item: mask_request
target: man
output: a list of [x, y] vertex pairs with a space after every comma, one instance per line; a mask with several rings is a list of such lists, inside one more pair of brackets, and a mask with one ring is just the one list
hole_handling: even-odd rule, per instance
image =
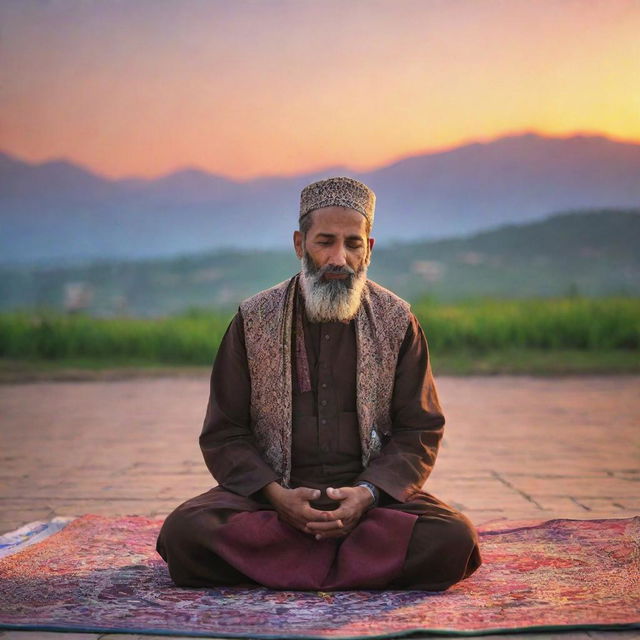
[[334, 177], [308, 185], [301, 192], [299, 230], [294, 232], [294, 247], [303, 267], [298, 275], [243, 302], [223, 338], [212, 371], [210, 396], [200, 441], [205, 462], [220, 485], [180, 505], [165, 519], [156, 548], [167, 564], [173, 581], [180, 586], [213, 586], [255, 584], [284, 589], [406, 589], [443, 590], [472, 574], [481, 564], [475, 529], [467, 517], [421, 489], [435, 462], [444, 423], [431, 370], [425, 336], [408, 303], [366, 278], [374, 241], [371, 236], [376, 196], [365, 184], [348, 177]]

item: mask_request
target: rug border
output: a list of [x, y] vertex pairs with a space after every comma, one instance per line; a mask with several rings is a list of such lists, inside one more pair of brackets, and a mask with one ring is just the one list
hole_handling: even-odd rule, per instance
[[381, 634], [340, 636], [304, 634], [268, 634], [216, 632], [181, 631], [161, 629], [144, 629], [77, 626], [41, 625], [20, 625], [0, 623], [0, 630], [101, 633], [109, 633], [211, 638], [229, 638], [271, 640], [381, 640], [409, 637], [417, 633], [436, 636], [459, 637], [477, 637], [494, 634], [545, 632], [593, 631], [618, 631], [640, 629], [640, 620], [633, 623], [548, 625], [538, 625], [506, 628], [499, 627], [477, 630], [454, 630], [442, 628], [415, 628]]

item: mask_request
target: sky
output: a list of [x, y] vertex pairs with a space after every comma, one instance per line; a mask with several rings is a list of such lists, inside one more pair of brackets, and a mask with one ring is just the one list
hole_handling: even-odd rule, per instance
[[180, 168], [195, 167], [241, 181], [263, 176], [300, 174], [338, 165], [362, 172], [414, 155], [526, 131], [558, 136], [595, 132], [618, 140], [640, 141], [640, 0], [0, 0], [0, 149], [30, 163], [64, 158], [108, 177], [156, 177]]

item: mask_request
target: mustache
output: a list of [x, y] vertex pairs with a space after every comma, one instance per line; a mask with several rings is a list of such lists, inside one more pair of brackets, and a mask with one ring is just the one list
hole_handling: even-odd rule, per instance
[[[307, 270], [307, 274], [313, 281], [315, 287], [319, 287], [335, 293], [342, 290], [348, 290], [352, 289], [356, 278], [356, 274], [354, 270], [347, 266], [328, 265], [318, 268], [312, 263], [307, 262], [307, 266], [312, 268]], [[345, 276], [343, 278], [337, 279], [324, 277], [329, 274]]]
[[304, 256], [305, 260], [304, 261], [307, 272], [319, 280], [326, 274], [341, 275], [347, 276], [350, 283], [357, 274], [356, 271], [347, 265], [342, 266], [329, 264], [319, 268], [309, 253], [305, 251]]
[[357, 274], [353, 269], [347, 266], [329, 265], [324, 266], [319, 269], [317, 273], [321, 276], [327, 274], [344, 275], [353, 277]]

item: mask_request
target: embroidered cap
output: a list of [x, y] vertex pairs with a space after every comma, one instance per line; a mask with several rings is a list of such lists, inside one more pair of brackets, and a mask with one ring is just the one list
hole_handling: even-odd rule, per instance
[[375, 193], [363, 183], [350, 177], [334, 177], [315, 182], [305, 187], [301, 193], [300, 210], [299, 219], [303, 217], [311, 211], [322, 207], [335, 206], [342, 206], [350, 208], [359, 212], [368, 219], [371, 226], [373, 225], [375, 205]]

